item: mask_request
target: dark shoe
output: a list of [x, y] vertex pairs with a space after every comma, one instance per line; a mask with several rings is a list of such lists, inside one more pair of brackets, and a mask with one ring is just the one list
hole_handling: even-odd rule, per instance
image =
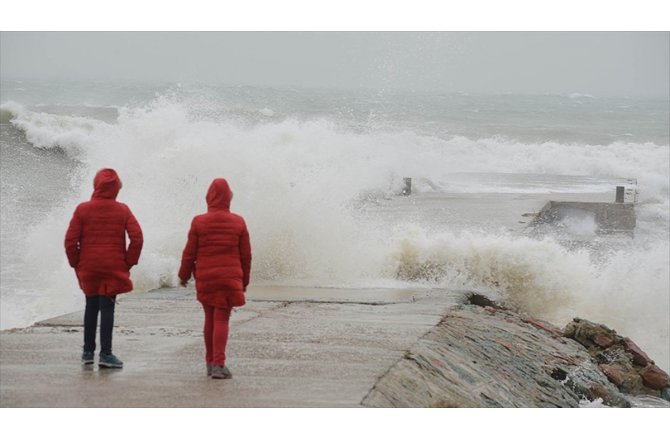
[[99, 367], [108, 368], [123, 368], [123, 362], [119, 360], [116, 356], [110, 353], [106, 354], [100, 353], [99, 360]]
[[81, 361], [83, 365], [90, 365], [94, 363], [94, 352], [86, 351], [84, 351], [81, 358]]
[[206, 365], [207, 369], [207, 376], [211, 376], [212, 374], [212, 372], [213, 364], [209, 364], [209, 363]]
[[232, 374], [226, 366], [220, 365], [213, 365], [212, 368], [212, 372], [211, 377], [214, 379], [228, 379], [232, 378]]

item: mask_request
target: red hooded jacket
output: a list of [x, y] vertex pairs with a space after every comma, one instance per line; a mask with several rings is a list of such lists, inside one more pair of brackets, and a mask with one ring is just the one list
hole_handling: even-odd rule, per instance
[[[102, 169], [96, 175], [94, 181], [94, 190], [91, 200], [80, 204], [76, 208], [66, 233], [64, 245], [70, 266], [75, 269], [81, 290], [88, 296], [103, 295], [110, 296], [131, 291], [133, 287], [130, 277], [130, 268], [138, 263], [143, 243], [143, 236], [140, 226], [128, 206], [115, 200], [122, 185], [117, 173], [112, 169]], [[126, 250], [126, 232], [131, 240]]]
[[188, 281], [193, 273], [196, 281], [197, 298], [203, 304], [218, 308], [237, 307], [245, 304], [245, 291], [250, 279], [251, 258], [251, 249], [249, 235], [244, 219], [240, 216], [230, 212], [230, 204], [232, 193], [226, 180], [218, 177], [212, 182], [207, 193], [208, 212], [194, 217], [188, 235], [188, 240], [183, 252], [179, 276], [183, 282]]

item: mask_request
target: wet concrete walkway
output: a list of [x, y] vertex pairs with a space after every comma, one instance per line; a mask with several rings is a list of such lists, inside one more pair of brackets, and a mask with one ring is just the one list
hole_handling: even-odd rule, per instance
[[93, 368], [80, 366], [83, 312], [75, 313], [44, 321], [25, 329], [0, 332], [0, 407], [357, 407], [375, 384], [404, 354], [416, 341], [433, 327], [457, 300], [458, 294], [434, 290], [414, 291], [383, 289], [317, 289], [257, 287], [248, 291], [248, 305], [233, 312], [227, 362], [234, 376], [232, 380], [212, 380], [206, 376], [202, 335], [202, 311], [191, 289], [163, 289], [144, 294], [124, 295], [117, 306], [113, 350], [125, 363], [123, 370], [98, 369], [97, 364]]

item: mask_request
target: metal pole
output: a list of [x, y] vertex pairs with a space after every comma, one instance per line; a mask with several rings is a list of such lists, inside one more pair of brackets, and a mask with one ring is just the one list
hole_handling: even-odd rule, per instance
[[405, 196], [409, 196], [411, 193], [412, 182], [412, 178], [410, 177], [405, 177], [404, 180], [404, 187], [401, 193], [401, 194]]

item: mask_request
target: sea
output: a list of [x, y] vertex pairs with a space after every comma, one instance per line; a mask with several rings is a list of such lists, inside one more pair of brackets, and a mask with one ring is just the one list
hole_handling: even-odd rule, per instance
[[[91, 198], [93, 177], [100, 168], [116, 168], [124, 185], [117, 199], [129, 205], [143, 228], [146, 243], [138, 266], [133, 269], [134, 294], [177, 285], [177, 270], [192, 216], [206, 211], [205, 194], [213, 178], [226, 177], [234, 194], [231, 210], [245, 217], [253, 245], [252, 285], [341, 289], [383, 289], [478, 290], [563, 328], [574, 316], [599, 322], [634, 340], [666, 372], [670, 366], [670, 109], [669, 99], [594, 96], [583, 90], [561, 95], [477, 94], [375, 89], [348, 90], [107, 81], [2, 80], [0, 89], [1, 201], [0, 329], [21, 328], [47, 318], [83, 309], [84, 301], [62, 247], [65, 231], [76, 204]], [[565, 228], [533, 235], [524, 225], [522, 201], [604, 194], [618, 181], [635, 182], [635, 233], [601, 238], [589, 222], [576, 224], [579, 240], [566, 236]], [[412, 178], [412, 195], [401, 196], [407, 176]]]

